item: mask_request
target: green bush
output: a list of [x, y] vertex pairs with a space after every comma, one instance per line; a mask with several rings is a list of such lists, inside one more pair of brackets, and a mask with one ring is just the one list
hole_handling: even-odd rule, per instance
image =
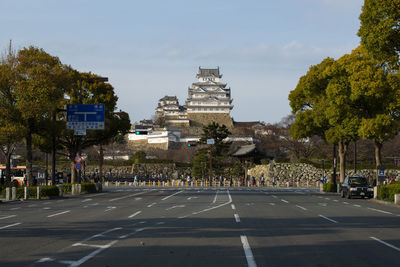
[[94, 183], [81, 183], [81, 192], [91, 193], [95, 193], [97, 192], [96, 187]]
[[59, 190], [57, 186], [42, 186], [41, 189], [41, 197], [55, 197], [59, 196]]
[[378, 188], [378, 199], [387, 201], [391, 201], [394, 202], [394, 195], [396, 194], [400, 194], [400, 184], [396, 183], [392, 183], [392, 184], [380, 186]]
[[71, 193], [72, 189], [72, 185], [70, 184], [62, 184], [62, 187], [63, 193]]
[[336, 184], [335, 184], [331, 182], [327, 182], [329, 183], [324, 183], [323, 186], [323, 191], [326, 192], [335, 192], [335, 193], [337, 192], [337, 188]]

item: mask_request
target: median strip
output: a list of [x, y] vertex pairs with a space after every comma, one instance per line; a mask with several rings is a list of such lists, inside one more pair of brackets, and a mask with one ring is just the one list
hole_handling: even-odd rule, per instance
[[334, 223], [338, 223], [338, 222], [325, 216], [321, 215], [318, 215], [321, 217], [325, 219]]

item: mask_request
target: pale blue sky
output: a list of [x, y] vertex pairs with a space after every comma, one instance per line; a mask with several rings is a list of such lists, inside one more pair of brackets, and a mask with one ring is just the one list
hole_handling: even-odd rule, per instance
[[119, 98], [118, 107], [130, 114], [132, 122], [152, 118], [158, 100], [166, 95], [177, 95], [181, 105], [185, 103], [188, 87], [193, 83], [199, 66], [210, 68], [219, 66], [225, 82], [231, 87], [234, 107], [231, 114], [236, 121], [264, 121], [270, 123], [277, 122], [290, 113], [288, 93], [295, 88], [300, 76], [304, 75], [310, 66], [317, 64], [326, 56], [337, 58], [357, 47], [360, 41], [356, 34], [359, 27], [359, 17], [363, 0], [215, 0], [147, 0], [143, 1], [103, 0], [18, 0], [12, 1], [0, 0], [0, 49], [5, 50], [11, 38], [16, 49], [31, 45], [39, 47], [80, 71], [88, 71], [108, 77]]

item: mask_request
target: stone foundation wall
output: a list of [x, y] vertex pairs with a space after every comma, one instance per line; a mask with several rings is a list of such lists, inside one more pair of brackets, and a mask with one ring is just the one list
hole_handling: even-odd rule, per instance
[[146, 150], [150, 148], [157, 148], [159, 149], [168, 150], [168, 143], [148, 143], [147, 140], [140, 140], [136, 141], [128, 141], [127, 144], [132, 150]]
[[207, 125], [213, 122], [215, 122], [221, 125], [225, 125], [229, 128], [233, 128], [233, 123], [232, 119], [228, 113], [188, 113], [188, 118], [190, 121], [191, 126], [197, 127], [201, 127], [203, 125]]
[[[275, 182], [285, 187], [288, 182], [290, 186], [299, 186], [316, 185], [323, 175], [329, 180], [333, 170], [324, 169], [326, 170], [315, 168], [314, 166], [306, 164], [282, 163], [272, 163], [267, 165], [258, 165], [253, 168], [248, 170], [248, 175], [250, 178], [254, 176], [258, 182], [263, 174], [264, 174], [265, 181], [271, 185], [274, 177], [275, 177]], [[372, 183], [376, 176], [376, 170], [361, 170], [356, 173], [358, 174], [362, 174]], [[386, 170], [386, 176], [389, 180], [400, 176], [400, 170]], [[346, 177], [354, 174], [353, 170], [346, 171]], [[336, 175], [339, 175], [338, 171]]]

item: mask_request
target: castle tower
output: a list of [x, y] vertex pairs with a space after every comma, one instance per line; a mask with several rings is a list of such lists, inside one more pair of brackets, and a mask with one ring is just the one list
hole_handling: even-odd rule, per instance
[[216, 122], [221, 125], [223, 124], [228, 127], [232, 127], [233, 123], [229, 113], [233, 109], [231, 94], [231, 89], [226, 87], [227, 84], [220, 81], [222, 75], [220, 72], [219, 67], [215, 69], [204, 69], [199, 66], [199, 71], [196, 77], [199, 80], [191, 85], [188, 89], [188, 97], [186, 101], [187, 118], [189, 119], [192, 126], [197, 126], [206, 125], [212, 122]]

